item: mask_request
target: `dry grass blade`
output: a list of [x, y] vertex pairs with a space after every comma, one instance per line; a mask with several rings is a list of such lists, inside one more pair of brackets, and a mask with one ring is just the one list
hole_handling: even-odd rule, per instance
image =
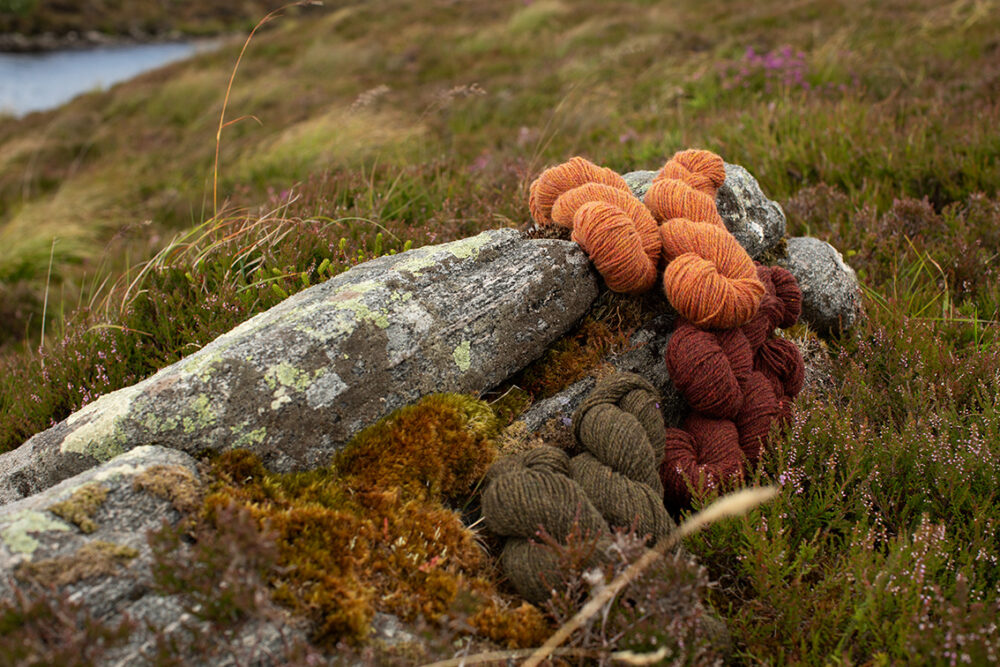
[[729, 517], [741, 516], [775, 496], [779, 491], [773, 487], [758, 487], [742, 490], [723, 497], [688, 519], [672, 533], [664, 538], [585, 604], [577, 614], [557, 630], [525, 663], [525, 667], [535, 667], [548, 657], [579, 628], [598, 612], [630, 583], [667, 551], [683, 539], [713, 522]]
[[245, 41], [233, 68], [227, 85], [217, 131], [213, 171], [213, 214], [218, 216], [218, 199], [217, 194], [219, 158], [222, 132], [224, 128], [233, 123], [238, 122], [246, 118], [251, 118], [259, 123], [259, 119], [249, 115], [241, 117], [227, 123], [225, 119], [225, 115], [236, 74], [245, 53], [257, 30], [270, 21], [279, 16], [286, 10], [295, 6], [304, 6], [317, 5], [322, 3], [312, 0], [302, 0], [298, 2], [289, 3], [270, 12], [259, 21], [250, 32]]

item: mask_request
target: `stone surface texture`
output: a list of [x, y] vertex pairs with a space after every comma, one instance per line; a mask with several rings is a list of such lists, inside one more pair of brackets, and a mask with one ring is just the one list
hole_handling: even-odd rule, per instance
[[[73, 602], [80, 603], [95, 619], [116, 627], [126, 616], [135, 624], [125, 644], [113, 648], [101, 658], [100, 664], [115, 665], [146, 664], [155, 651], [154, 634], [172, 638], [183, 646], [186, 632], [205, 624], [190, 612], [190, 604], [177, 595], [161, 595], [154, 591], [150, 565], [153, 559], [146, 533], [177, 522], [183, 515], [168, 493], [151, 492], [141, 481], [166, 478], [165, 471], [184, 471], [182, 479], [191, 482], [186, 491], [201, 491], [196, 461], [181, 451], [153, 446], [140, 446], [33, 496], [0, 507], [0, 599], [9, 599], [15, 585], [24, 590], [50, 586]], [[285, 612], [263, 601], [274, 620], [263, 613], [230, 636], [214, 636], [205, 628], [210, 643], [201, 647], [220, 653], [205, 664], [232, 664], [231, 657], [275, 656], [288, 645], [304, 642], [304, 636]], [[85, 529], [56, 509], [82, 490], [101, 489], [102, 500], [87, 514], [92, 524]], [[119, 552], [102, 565], [102, 556], [113, 551]], [[256, 664], [277, 664], [266, 660]]]
[[[786, 220], [780, 205], [765, 196], [755, 178], [741, 166], [725, 163], [726, 179], [716, 195], [716, 203], [719, 213], [729, 230], [753, 259], [759, 258], [763, 253], [772, 248], [785, 236]], [[635, 196], [643, 199], [658, 171], [641, 170], [625, 173], [623, 177]]]
[[482, 393], [535, 359], [585, 313], [598, 294], [598, 281], [589, 261], [575, 243], [556, 240], [526, 240], [514, 229], [499, 229], [458, 241], [374, 259], [298, 294], [233, 329], [196, 352], [139, 383], [104, 396], [0, 458], [0, 503], [30, 495], [139, 445], [156, 444], [192, 453], [241, 447], [255, 451], [272, 470], [311, 469], [323, 464], [359, 430], [390, 412], [432, 392]]
[[814, 237], [795, 237], [787, 240], [787, 256], [778, 263], [788, 269], [795, 277], [803, 294], [803, 303], [801, 319], [822, 335], [834, 335], [848, 331], [856, 324], [861, 308], [860, 287], [854, 270], [844, 262], [841, 253], [828, 243]]
[[763, 253], [772, 248], [786, 235], [786, 218], [779, 204], [765, 196], [756, 180], [747, 170], [741, 166], [725, 163], [726, 179], [716, 194], [716, 205], [720, 215], [729, 230], [753, 259], [758, 259]]

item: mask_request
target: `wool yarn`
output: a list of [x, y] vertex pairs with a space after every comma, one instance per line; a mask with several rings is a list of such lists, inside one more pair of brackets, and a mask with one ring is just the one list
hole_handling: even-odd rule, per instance
[[661, 252], [661, 245], [655, 220], [643, 203], [634, 197], [622, 177], [612, 170], [599, 167], [580, 157], [544, 171], [530, 186], [529, 208], [534, 219], [540, 225], [554, 224], [572, 229], [571, 236], [590, 257], [611, 291], [634, 294], [646, 291], [656, 283]]
[[726, 228], [715, 205], [715, 194], [725, 179], [724, 163], [719, 155], [703, 150], [686, 150], [678, 153], [660, 169], [643, 201], [660, 224], [663, 255], [668, 263], [662, 280], [666, 297], [683, 318], [700, 328], [723, 329], [738, 327], [752, 319], [756, 313], [765, 290], [758, 278], [752, 259]]
[[805, 366], [798, 350], [790, 341], [773, 337], [774, 328], [794, 324], [801, 309], [801, 293], [793, 276], [783, 268], [759, 266], [754, 269], [766, 291], [756, 315], [737, 330], [705, 331], [688, 322], [681, 322], [674, 331], [665, 353], [665, 362], [673, 382], [693, 411], [678, 427], [666, 430], [665, 452], [660, 468], [667, 505], [681, 508], [690, 502], [690, 488], [702, 489], [709, 485], [724, 485], [741, 478], [748, 468], [758, 462], [774, 421], [791, 419], [791, 400], [802, 389]]
[[[487, 474], [487, 486], [481, 502], [485, 525], [491, 532], [506, 538], [500, 560], [508, 580], [524, 598], [536, 603], [545, 600], [559, 580], [558, 564], [551, 550], [536, 544], [541, 529], [563, 545], [574, 530], [583, 538], [606, 539], [612, 529], [632, 529], [655, 540], [674, 528], [663, 504], [663, 487], [657, 470], [663, 451], [665, 429], [655, 388], [640, 376], [622, 373], [601, 380], [573, 414], [573, 432], [583, 451], [570, 459], [564, 450], [545, 445], [498, 461]], [[602, 549], [594, 549], [587, 565], [600, 563]]]
[[613, 170], [599, 166], [581, 157], [577, 156], [564, 163], [545, 170], [529, 187], [529, 210], [532, 217], [539, 225], [552, 224], [551, 211], [557, 199], [564, 193], [585, 183], [599, 183], [631, 193], [623, 177]]

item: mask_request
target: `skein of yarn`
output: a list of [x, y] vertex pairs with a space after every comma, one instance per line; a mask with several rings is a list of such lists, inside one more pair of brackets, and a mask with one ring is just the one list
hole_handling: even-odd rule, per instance
[[667, 505], [679, 508], [690, 504], [692, 488], [699, 491], [709, 486], [723, 486], [742, 477], [747, 467], [757, 464], [775, 419], [790, 420], [792, 399], [802, 389], [804, 366], [799, 350], [790, 341], [772, 337], [775, 327], [794, 324], [801, 309], [801, 293], [792, 275], [780, 267], [757, 266], [755, 270], [766, 291], [757, 314], [740, 328], [721, 331], [704, 331], [685, 321], [678, 325], [666, 349], [665, 362], [674, 384], [693, 410], [677, 429], [667, 429], [665, 452], [660, 469]]
[[[664, 444], [664, 422], [657, 406], [658, 397], [650, 382], [634, 374], [617, 374], [601, 380], [573, 415], [574, 434], [584, 451], [570, 459], [563, 450], [545, 445], [499, 461], [489, 470], [482, 505], [485, 526], [493, 533], [507, 538], [500, 558], [504, 572], [517, 591], [529, 601], [540, 602], [547, 598], [559, 580], [558, 564], [552, 550], [534, 542], [542, 530], [562, 544], [573, 531], [585, 538], [604, 539], [612, 529], [632, 529], [655, 540], [674, 528], [663, 504], [663, 487], [657, 471]], [[594, 549], [593, 564], [600, 562], [601, 549]]]
[[612, 291], [635, 294], [647, 291], [656, 283], [661, 246], [655, 219], [643, 203], [633, 196], [623, 178], [611, 170], [599, 167], [579, 156], [545, 171], [530, 185], [529, 208], [534, 219], [540, 225], [555, 224], [572, 229], [571, 237], [590, 257]]
[[715, 194], [725, 179], [724, 163], [718, 155], [705, 150], [686, 150], [678, 153], [660, 169], [643, 201], [660, 224], [663, 255], [668, 263], [663, 278], [664, 291], [669, 301], [683, 317], [699, 328], [728, 329], [743, 325], [755, 315], [765, 291], [757, 276], [752, 259], [726, 228], [715, 205]]
[[529, 210], [532, 217], [539, 225], [552, 224], [551, 210], [556, 201], [563, 193], [587, 183], [599, 183], [630, 193], [630, 189], [622, 176], [610, 169], [598, 166], [582, 157], [577, 156], [564, 163], [545, 170], [529, 187]]

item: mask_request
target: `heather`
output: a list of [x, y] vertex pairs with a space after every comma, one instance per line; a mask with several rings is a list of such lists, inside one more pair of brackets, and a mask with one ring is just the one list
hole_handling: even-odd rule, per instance
[[[780, 485], [780, 497], [747, 518], [718, 524], [687, 543], [711, 582], [707, 597], [731, 627], [737, 664], [893, 663], [979, 664], [996, 656], [998, 488], [1000, 362], [995, 331], [1000, 291], [995, 271], [1000, 217], [1000, 138], [996, 133], [1000, 18], [981, 3], [758, 3], [735, 10], [729, 2], [539, 2], [372, 3], [276, 20], [255, 37], [236, 75], [227, 118], [254, 115], [224, 129], [220, 144], [218, 212], [211, 189], [216, 127], [238, 44], [72, 102], [61, 109], [0, 123], [0, 449], [9, 449], [102, 394], [144, 378], [289, 295], [373, 256], [527, 221], [526, 185], [545, 166], [581, 153], [619, 171], [658, 167], [678, 148], [702, 146], [748, 168], [787, 212], [790, 235], [817, 235], [839, 248], [864, 284], [865, 315], [855, 332], [824, 343], [832, 356], [833, 389], [800, 396], [791, 428], [764, 459], [758, 481]], [[520, 387], [537, 400], [587, 371], [586, 362], [619, 343], [635, 319], [613, 300], [528, 370]]]

